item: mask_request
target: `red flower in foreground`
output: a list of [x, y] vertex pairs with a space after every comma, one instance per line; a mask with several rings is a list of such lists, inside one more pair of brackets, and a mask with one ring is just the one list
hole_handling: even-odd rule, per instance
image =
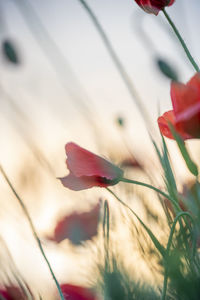
[[94, 294], [90, 289], [74, 285], [70, 284], [62, 284], [61, 287], [61, 289], [66, 300], [97, 300], [96, 296]]
[[145, 12], [157, 15], [159, 12], [159, 11], [163, 9], [167, 6], [173, 5], [172, 4], [176, 1], [174, 0], [135, 0], [135, 1]]
[[160, 117], [158, 119], [158, 123], [161, 133], [165, 136], [169, 138], [173, 139], [173, 136], [171, 132], [169, 127], [169, 123], [171, 123], [177, 132], [184, 140], [189, 139], [196, 138], [200, 138], [200, 73], [196, 73], [192, 78], [186, 85], [176, 82], [172, 82], [171, 87], [171, 95], [173, 110], [166, 112]]
[[71, 143], [66, 144], [65, 148], [67, 156], [66, 164], [70, 172], [66, 177], [59, 178], [64, 186], [72, 190], [78, 191], [81, 190], [91, 188], [95, 186], [101, 187], [105, 187], [117, 184], [123, 176], [123, 171], [119, 168], [108, 161], [102, 158], [71, 142]]
[[26, 300], [27, 298], [27, 297], [18, 287], [12, 286], [5, 286], [5, 287], [0, 289], [0, 299], [5, 300]]
[[97, 229], [99, 220], [100, 208], [100, 204], [98, 203], [91, 211], [83, 213], [77, 214], [79, 213], [73, 213], [70, 215], [65, 217], [60, 221], [58, 223], [54, 231], [54, 237], [50, 239], [53, 240], [57, 242], [58, 243], [64, 240], [64, 239], [68, 239], [74, 244], [79, 244], [83, 241], [89, 240], [90, 239], [97, 234]]

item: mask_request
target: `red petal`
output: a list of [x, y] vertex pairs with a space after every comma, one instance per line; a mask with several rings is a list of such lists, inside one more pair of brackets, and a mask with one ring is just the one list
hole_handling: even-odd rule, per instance
[[98, 203], [91, 211], [83, 213], [77, 214], [79, 213], [72, 213], [72, 214], [65, 217], [61, 220], [58, 223], [54, 231], [54, 237], [50, 240], [53, 240], [59, 243], [65, 239], [69, 239], [73, 244], [79, 244], [83, 241], [89, 240], [90, 239], [97, 234], [97, 230], [99, 218], [100, 210], [100, 204]]
[[174, 113], [171, 109], [171, 111], [166, 112], [161, 116], [158, 118], [158, 122], [159, 128], [162, 134], [163, 135], [171, 139], [174, 139], [172, 134], [169, 128], [168, 123], [171, 123], [174, 127], [175, 125], [175, 120]]
[[191, 136], [179, 128], [178, 129], [174, 114], [173, 110], [166, 112], [165, 112], [162, 116], [158, 118], [158, 123], [160, 130], [162, 134], [163, 135], [171, 139], [175, 139], [174, 138], [171, 132], [169, 127], [169, 123], [171, 123], [175, 129], [176, 129], [178, 133], [184, 140], [192, 138]]
[[156, 15], [160, 12], [159, 11], [163, 9], [164, 7], [169, 6], [173, 4], [175, 0], [143, 0], [135, 0], [138, 5], [145, 11], [148, 13], [151, 13]]
[[169, 6], [171, 6], [175, 1], [176, 0], [171, 0], [168, 5]]
[[97, 299], [91, 290], [83, 287], [77, 286], [70, 284], [62, 284], [61, 287], [61, 289], [66, 300], [93, 300]]
[[3, 297], [3, 299], [8, 300], [27, 300], [27, 298], [26, 294], [25, 294], [21, 291], [19, 287], [13, 286], [5, 286], [5, 288], [4, 289], [0, 289], [0, 300], [2, 295]]
[[[189, 86], [195, 88], [198, 92], [199, 96], [200, 94], [200, 73], [196, 73], [187, 84], [187, 86]], [[200, 99], [199, 100], [200, 102]]]
[[148, 13], [157, 15], [158, 14], [160, 9], [156, 8], [155, 6], [153, 7], [150, 0], [135, 0], [136, 2], [144, 11]]
[[[79, 146], [74, 143], [68, 143], [65, 147], [66, 152], [67, 156], [67, 166], [70, 171], [71, 172], [76, 176], [78, 177], [87, 176], [91, 177], [92, 176], [102, 177], [108, 179], [108, 180], [112, 180], [123, 177], [123, 172], [121, 169], [104, 159]], [[94, 186], [94, 180], [93, 178], [89, 178], [85, 183], [89, 187]], [[81, 180], [81, 185], [83, 184], [83, 180]], [[99, 185], [98, 183], [98, 186], [105, 186], [101, 184]]]
[[8, 300], [12, 300], [7, 291], [2, 289], [1, 291], [0, 289], [0, 300], [2, 295], [3, 298], [1, 299], [5, 300], [3, 299]]
[[77, 191], [78, 191], [91, 188], [94, 187], [108, 187], [109, 185], [113, 185], [114, 183], [106, 181], [106, 178], [104, 182], [102, 177], [92, 176], [85, 176], [77, 177], [70, 173], [70, 174], [62, 178], [59, 178], [64, 186], [72, 190]]
[[173, 108], [175, 116], [176, 116], [186, 110], [190, 107], [194, 105], [199, 102], [200, 104], [200, 101], [198, 101], [200, 96], [197, 91], [196, 89], [189, 85], [185, 85], [181, 83], [176, 82], [172, 82], [171, 87], [171, 96]]
[[176, 121], [176, 125], [177, 129], [183, 131], [193, 138], [200, 138], [200, 75], [196, 74], [186, 85], [179, 83], [173, 82], [171, 86], [171, 94], [175, 117]]

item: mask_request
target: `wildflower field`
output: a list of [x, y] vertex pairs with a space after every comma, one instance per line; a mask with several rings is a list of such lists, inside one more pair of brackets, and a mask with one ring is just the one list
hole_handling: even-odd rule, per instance
[[1, 208], [0, 217], [0, 300], [158, 300], [200, 300], [200, 183], [199, 179], [200, 99], [200, 44], [198, 35], [200, 6], [199, 0], [64, 0], [60, 1], [46, 0], [1, 0], [0, 5], [0, 106], [1, 157], [0, 164]]

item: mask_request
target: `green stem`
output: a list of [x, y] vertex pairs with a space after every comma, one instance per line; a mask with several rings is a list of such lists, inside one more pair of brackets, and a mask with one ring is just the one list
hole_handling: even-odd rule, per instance
[[57, 287], [60, 297], [61, 300], [65, 300], [65, 299], [59, 284], [57, 280], [49, 262], [44, 251], [40, 240], [38, 236], [35, 228], [32, 221], [28, 211], [23, 201], [18, 194], [14, 188], [8, 177], [5, 172], [1, 165], [0, 166], [0, 171], [8, 184], [13, 193], [17, 199], [25, 215], [26, 216], [30, 226], [33, 234], [35, 238], [42, 255], [47, 264], [48, 267]]
[[134, 180], [131, 180], [126, 178], [122, 178], [121, 181], [124, 182], [133, 184], [142, 186], [146, 187], [155, 191], [164, 197], [170, 200], [174, 205], [177, 210], [178, 211], [180, 212], [181, 210], [177, 202], [173, 200], [170, 196], [159, 189], [149, 184]]
[[109, 241], [110, 223], [110, 217], [108, 201], [106, 200], [105, 199], [104, 206], [104, 210], [103, 225], [104, 241], [105, 259], [105, 267], [106, 273], [109, 272]]
[[165, 264], [165, 270], [163, 286], [162, 295], [162, 300], [165, 300], [166, 296], [167, 289], [168, 277], [168, 261], [170, 248], [172, 243], [173, 235], [174, 234], [176, 225], [180, 218], [184, 217], [182, 216], [188, 216], [194, 223], [194, 221], [191, 215], [187, 212], [180, 212], [176, 217], [174, 220], [173, 225], [172, 225], [168, 241], [166, 249]]
[[111, 190], [108, 188], [106, 188], [120, 203], [131, 211], [131, 212], [138, 220], [148, 234], [155, 246], [162, 256], [165, 257], [165, 249], [160, 243], [152, 232], [144, 223], [134, 211], [124, 202]]
[[104, 238], [105, 238], [108, 246], [109, 243], [109, 239], [110, 223], [110, 216], [108, 202], [109, 201], [105, 200], [104, 205], [104, 210], [103, 225]]
[[130, 77], [128, 73], [116, 52], [110, 40], [95, 14], [85, 0], [78, 0], [86, 11], [90, 17], [104, 44], [107, 50], [117, 69], [123, 81], [129, 92], [131, 97], [135, 102], [147, 127], [148, 129], [149, 127], [153, 133], [155, 131], [154, 130], [150, 116], [144, 105], [143, 105], [139, 95], [135, 87], [132, 82]]
[[165, 16], [168, 22], [172, 28], [177, 37], [181, 44], [188, 58], [196, 71], [198, 72], [200, 71], [199, 67], [192, 56], [186, 44], [180, 34], [177, 28], [168, 14], [165, 9], [163, 9], [163, 13]]

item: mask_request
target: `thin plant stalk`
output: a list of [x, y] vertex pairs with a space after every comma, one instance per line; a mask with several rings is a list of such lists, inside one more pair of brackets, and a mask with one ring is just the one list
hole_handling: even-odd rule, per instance
[[[182, 211], [178, 203], [170, 196], [159, 189], [149, 184], [138, 181], [128, 179], [124, 178], [122, 178], [121, 181], [124, 182], [133, 184], [142, 186], [146, 187], [155, 191], [166, 198], [172, 202], [176, 210], [176, 214], [177, 213], [183, 212]], [[189, 225], [187, 221], [187, 220], [185, 220], [186, 224], [188, 227], [189, 229]], [[180, 226], [182, 227], [181, 220], [180, 222]]]
[[45, 253], [40, 240], [37, 233], [31, 218], [27, 209], [23, 201], [16, 191], [9, 179], [1, 165], [0, 166], [0, 171], [10, 188], [18, 201], [28, 221], [31, 228], [31, 230], [36, 241], [43, 257], [48, 267], [57, 287], [60, 297], [61, 300], [65, 300], [65, 299], [59, 284], [53, 271], [49, 261], [48, 260]]
[[120, 203], [131, 211], [131, 212], [138, 220], [148, 234], [150, 238], [154, 244], [157, 249], [164, 258], [165, 256], [165, 249], [160, 243], [153, 233], [152, 232], [145, 224], [140, 218], [133, 210], [131, 207], [130, 207], [115, 194], [111, 189], [107, 188], [106, 188]]
[[[34, 134], [30, 134], [30, 131], [34, 129], [34, 127], [30, 120], [17, 104], [16, 100], [7, 92], [0, 82], [0, 96], [6, 100], [10, 105], [12, 108], [12, 112], [16, 113], [18, 117], [18, 120], [16, 120], [13, 116], [12, 121], [15, 122], [15, 130], [17, 126], [18, 127], [18, 131], [22, 134], [23, 138], [27, 145], [31, 150], [37, 161], [46, 168], [49, 172], [49, 173], [55, 177], [55, 173], [53, 168], [44, 155], [40, 149], [35, 143], [33, 140], [32, 135]], [[25, 126], [20, 125], [18, 121], [19, 121], [19, 120], [24, 122]]]
[[[11, 0], [18, 8], [23, 18], [26, 23], [39, 46], [45, 55], [56, 74], [59, 81], [62, 86], [67, 93], [73, 101], [70, 103], [75, 104], [75, 107], [85, 119], [93, 132], [94, 138], [98, 146], [99, 144], [99, 139], [96, 138], [99, 131], [96, 120], [99, 117], [96, 112], [92, 106], [93, 105], [85, 89], [73, 70], [69, 62], [53, 39], [41, 20], [33, 6], [29, 0]], [[69, 84], [69, 77], [71, 81], [71, 84]], [[74, 85], [77, 89], [72, 89]]]
[[104, 205], [104, 211], [103, 226], [104, 238], [106, 241], [107, 247], [109, 244], [109, 239], [110, 223], [110, 216], [108, 202], [109, 201], [105, 200]]
[[166, 249], [165, 266], [164, 281], [163, 283], [162, 298], [160, 299], [165, 300], [166, 298], [167, 287], [168, 279], [168, 270], [167, 261], [169, 257], [170, 248], [172, 243], [173, 235], [174, 234], [176, 225], [180, 218], [184, 217], [182, 216], [188, 216], [194, 223], [194, 221], [191, 215], [187, 212], [180, 212], [176, 217], [173, 222], [170, 233]]
[[155, 191], [164, 197], [170, 200], [174, 205], [179, 212], [180, 212], [181, 209], [180, 208], [178, 204], [174, 199], [164, 192], [157, 188], [149, 184], [138, 181], [125, 178], [122, 178], [121, 181], [127, 183], [129, 183], [142, 186], [146, 187]]
[[172, 28], [174, 32], [181, 44], [184, 50], [186, 55], [194, 68], [198, 73], [200, 70], [198, 65], [191, 54], [188, 48], [181, 35], [176, 26], [168, 14], [165, 9], [163, 9], [163, 13], [166, 18], [168, 22]]
[[106, 200], [105, 199], [104, 205], [104, 209], [103, 226], [104, 242], [105, 260], [105, 266], [106, 272], [109, 271], [109, 241], [110, 223], [110, 217], [108, 201]]
[[139, 95], [128, 74], [125, 68], [113, 47], [107, 35], [99, 21], [97, 17], [94, 13], [90, 6], [89, 6], [85, 0], [78, 0], [86, 11], [90, 17], [102, 40], [119, 73], [129, 92], [132, 98], [136, 104], [146, 125], [149, 130], [153, 130], [153, 128], [151, 120], [149, 115], [146, 109], [143, 105]]

